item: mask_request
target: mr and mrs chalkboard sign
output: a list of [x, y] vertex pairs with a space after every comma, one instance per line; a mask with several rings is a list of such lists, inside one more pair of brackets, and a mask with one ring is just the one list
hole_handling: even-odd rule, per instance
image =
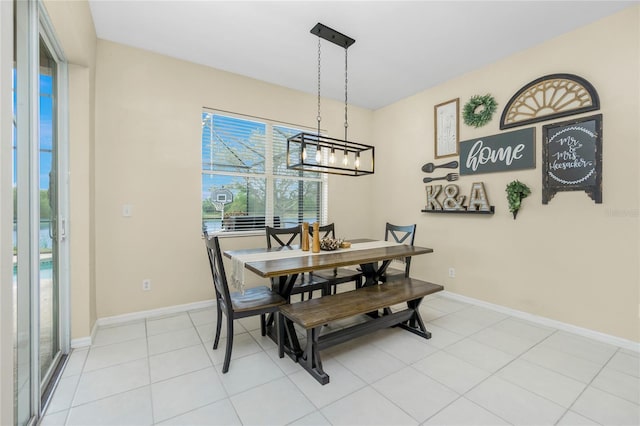
[[597, 203], [602, 203], [602, 114], [543, 126], [543, 187], [542, 201], [545, 205], [559, 191], [584, 191]]

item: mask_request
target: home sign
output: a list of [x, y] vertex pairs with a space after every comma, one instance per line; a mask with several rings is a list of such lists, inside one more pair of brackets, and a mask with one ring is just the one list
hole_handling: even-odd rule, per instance
[[469, 175], [535, 168], [535, 127], [524, 129], [460, 142], [460, 175]]

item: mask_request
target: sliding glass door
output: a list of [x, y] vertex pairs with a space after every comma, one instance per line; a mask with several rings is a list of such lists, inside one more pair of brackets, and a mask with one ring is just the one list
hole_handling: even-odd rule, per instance
[[59, 294], [59, 268], [58, 197], [58, 171], [57, 162], [58, 158], [57, 115], [57, 62], [41, 36], [39, 43], [39, 182], [39, 211], [39, 274], [38, 279], [39, 293], [39, 364], [41, 375], [41, 386], [43, 390], [47, 387], [61, 353], [60, 349]]
[[42, 412], [69, 348], [66, 300], [68, 252], [65, 232], [65, 203], [61, 202], [66, 194], [65, 177], [66, 163], [63, 155], [66, 141], [62, 98], [66, 91], [66, 68], [48, 25], [44, 10], [38, 1], [16, 1], [15, 6], [16, 19], [13, 90], [14, 98], [13, 164], [14, 210], [14, 301], [15, 407], [14, 411], [16, 424], [21, 425], [35, 421]]

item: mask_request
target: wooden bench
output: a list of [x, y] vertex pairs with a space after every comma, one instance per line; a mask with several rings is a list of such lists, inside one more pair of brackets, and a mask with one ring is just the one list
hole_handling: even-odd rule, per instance
[[[364, 287], [351, 291], [281, 306], [280, 311], [286, 318], [304, 328], [307, 332], [306, 347], [304, 351], [298, 358], [300, 365], [322, 384], [329, 383], [329, 376], [323, 370], [319, 351], [382, 328], [399, 326], [428, 340], [432, 335], [426, 330], [418, 309], [422, 299], [426, 296], [443, 290], [443, 286], [411, 278], [394, 279], [382, 284]], [[320, 333], [322, 326], [331, 322], [355, 316], [362, 314], [371, 314], [371, 319], [366, 322], [325, 334]], [[407, 302], [407, 308], [393, 313], [388, 307]], [[376, 312], [384, 308], [384, 315], [378, 316]], [[281, 347], [279, 356], [283, 356]]]

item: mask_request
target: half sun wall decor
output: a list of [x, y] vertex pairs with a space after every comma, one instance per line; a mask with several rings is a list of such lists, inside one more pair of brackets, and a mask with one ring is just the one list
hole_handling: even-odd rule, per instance
[[501, 115], [500, 126], [501, 130], [586, 112], [600, 109], [599, 97], [594, 87], [584, 78], [571, 74], [551, 74], [537, 79], [522, 87], [507, 103]]

